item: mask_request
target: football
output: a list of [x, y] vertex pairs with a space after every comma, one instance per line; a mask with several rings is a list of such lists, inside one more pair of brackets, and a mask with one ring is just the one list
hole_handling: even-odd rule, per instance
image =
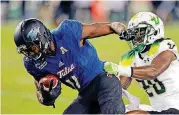
[[49, 74], [44, 77], [40, 79], [39, 84], [39, 86], [42, 82], [43, 85], [45, 90], [49, 90], [48, 89], [50, 86], [50, 81], [53, 80], [53, 87], [51, 88], [55, 88], [57, 86], [59, 78], [58, 80], [58, 76], [57, 78], [56, 76], [52, 74]]

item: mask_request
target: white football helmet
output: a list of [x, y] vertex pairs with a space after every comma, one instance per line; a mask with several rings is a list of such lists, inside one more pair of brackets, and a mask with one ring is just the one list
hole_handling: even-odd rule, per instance
[[130, 43], [132, 46], [133, 49], [134, 47], [137, 51], [142, 52], [145, 48], [145, 46], [152, 44], [154, 42], [159, 39], [164, 38], [164, 26], [163, 22], [158, 16], [153, 13], [149, 12], [140, 12], [138, 13], [132, 17], [128, 24], [128, 29], [130, 29], [132, 30], [135, 37], [134, 38]]

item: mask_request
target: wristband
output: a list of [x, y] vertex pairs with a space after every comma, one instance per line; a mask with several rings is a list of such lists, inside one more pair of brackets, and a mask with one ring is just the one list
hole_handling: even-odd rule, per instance
[[128, 67], [120, 66], [119, 64], [118, 69], [118, 71], [121, 76], [127, 77], [131, 77], [133, 72], [133, 68], [132, 67]]

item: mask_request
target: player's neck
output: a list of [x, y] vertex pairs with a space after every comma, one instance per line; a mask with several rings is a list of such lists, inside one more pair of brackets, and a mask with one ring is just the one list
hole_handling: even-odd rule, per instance
[[55, 48], [55, 43], [52, 41], [50, 41], [50, 49], [51, 51], [55, 51], [56, 47]]
[[55, 41], [50, 41], [50, 43], [49, 52], [52, 53], [52, 56], [55, 56], [56, 52], [56, 46], [54, 42]]

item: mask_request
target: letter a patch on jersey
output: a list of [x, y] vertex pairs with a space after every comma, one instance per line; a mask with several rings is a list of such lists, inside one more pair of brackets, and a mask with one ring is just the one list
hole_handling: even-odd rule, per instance
[[68, 51], [68, 50], [63, 47], [60, 47], [60, 49], [63, 55], [64, 54]]

